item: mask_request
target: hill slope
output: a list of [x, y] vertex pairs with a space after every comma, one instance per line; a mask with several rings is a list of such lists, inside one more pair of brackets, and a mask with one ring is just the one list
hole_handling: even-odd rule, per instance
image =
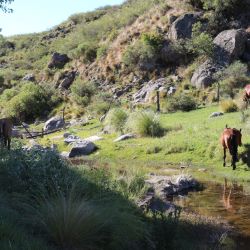
[[[48, 31], [40, 33], [3, 38], [0, 41], [0, 81], [1, 89], [0, 104], [2, 108], [2, 115], [11, 115], [18, 116], [24, 120], [28, 120], [47, 115], [65, 102], [70, 106], [68, 113], [79, 115], [86, 111], [86, 107], [91, 102], [95, 102], [103, 106], [97, 113], [105, 113], [114, 96], [117, 101], [126, 102], [132, 98], [132, 94], [146, 85], [149, 80], [164, 78], [167, 85], [175, 86], [179, 92], [185, 91], [198, 98], [198, 101], [204, 101], [210, 98], [205, 91], [196, 90], [191, 86], [204, 85], [200, 75], [191, 85], [191, 78], [197, 66], [208, 60], [214, 60], [216, 53], [212, 40], [222, 31], [232, 29], [244, 29], [244, 45], [237, 42], [230, 47], [230, 55], [235, 55], [229, 63], [227, 62], [211, 68], [210, 63], [203, 71], [209, 75], [204, 81], [208, 81], [212, 71], [226, 67], [235, 60], [242, 59], [247, 63], [250, 58], [250, 52], [246, 49], [249, 36], [247, 30], [249, 23], [248, 2], [242, 7], [239, 0], [229, 1], [221, 6], [220, 2], [198, 1], [130, 0], [119, 6], [110, 6], [98, 9], [92, 12], [74, 15], [70, 17], [67, 21]], [[33, 100], [37, 100], [39, 96], [47, 96], [52, 102], [41, 105], [41, 100], [36, 103], [42, 107], [38, 110], [31, 110]], [[52, 56], [56, 51], [57, 55], [66, 54], [68, 59], [57, 64], [56, 60], [62, 60]], [[235, 52], [235, 47], [245, 47], [239, 52]], [[229, 36], [230, 41], [235, 39], [234, 35]], [[35, 88], [32, 84], [38, 84], [39, 88]], [[93, 98], [94, 92], [99, 94]], [[32, 99], [30, 92], [35, 94]], [[224, 46], [220, 40], [219, 46]], [[209, 86], [213, 82], [209, 80]], [[71, 88], [71, 84], [76, 86]], [[214, 87], [209, 92], [213, 91]]]

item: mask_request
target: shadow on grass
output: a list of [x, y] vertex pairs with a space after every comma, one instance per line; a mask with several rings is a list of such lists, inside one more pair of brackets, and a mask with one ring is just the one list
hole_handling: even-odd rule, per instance
[[245, 165], [246, 164], [250, 169], [250, 144], [244, 144], [244, 149], [243, 153], [242, 153], [239, 155]]
[[[16, 214], [15, 227], [10, 229], [7, 222], [13, 220], [12, 216], [5, 216], [6, 222], [0, 229], [3, 241], [0, 242], [0, 249], [10, 249], [1, 243], [6, 242], [12, 245], [12, 249], [100, 249], [106, 250], [119, 249], [155, 249], [159, 250], [172, 249], [197, 249], [197, 246], [213, 246], [219, 242], [219, 238], [211, 242], [211, 235], [218, 235], [222, 233], [217, 226], [211, 224], [208, 226], [205, 222], [195, 223], [179, 221], [178, 218], [160, 213], [155, 214], [145, 213], [136, 206], [134, 196], [139, 196], [144, 187], [144, 179], [135, 176], [131, 179], [121, 178], [112, 178], [112, 174], [106, 169], [96, 169], [70, 165], [61, 159], [55, 152], [49, 151], [45, 152], [35, 151], [24, 152], [21, 148], [9, 152], [4, 150], [0, 151], [0, 194], [4, 196], [6, 201], [4, 207], [5, 211], [12, 211]], [[19, 236], [15, 236], [15, 231], [21, 231], [25, 236], [21, 242]], [[41, 245], [35, 247], [29, 244], [37, 239], [41, 241]], [[0, 211], [0, 217], [4, 216]]]

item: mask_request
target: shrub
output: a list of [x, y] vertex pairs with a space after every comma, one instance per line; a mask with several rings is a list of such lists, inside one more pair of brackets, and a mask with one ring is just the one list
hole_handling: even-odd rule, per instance
[[108, 113], [105, 120], [105, 124], [109, 126], [112, 130], [123, 133], [126, 121], [128, 117], [127, 113], [122, 109], [120, 108], [113, 108], [115, 109], [111, 109]]
[[[239, 61], [237, 61], [233, 63], [226, 68], [216, 73], [216, 78], [220, 80], [224, 80], [230, 78], [235, 79], [235, 81], [240, 81], [240, 80], [245, 78], [247, 75], [248, 70], [247, 65], [246, 65]], [[241, 85], [238, 87], [242, 87]]]
[[90, 103], [92, 95], [94, 94], [95, 88], [94, 84], [90, 82], [79, 80], [81, 79], [77, 79], [72, 85], [71, 88], [72, 96], [74, 101], [79, 105], [86, 106]]
[[160, 55], [159, 56], [160, 49], [163, 43], [163, 39], [162, 36], [156, 33], [144, 33], [146, 34], [142, 34], [141, 38], [133, 44], [129, 45], [125, 52], [124, 52], [122, 60], [125, 65], [131, 67], [129, 68], [139, 67], [139, 69], [144, 70], [152, 70], [154, 67], [154, 65], [158, 59]]
[[195, 54], [195, 55], [209, 57], [213, 57], [214, 46], [213, 43], [213, 39], [211, 35], [205, 32], [202, 32], [202, 25], [199, 21], [198, 23], [194, 24], [192, 31], [192, 39], [188, 42], [189, 51]]
[[75, 180], [74, 176], [67, 167], [66, 163], [62, 161], [58, 155], [51, 151], [43, 152], [33, 150], [26, 152], [21, 149], [17, 149], [10, 152], [2, 151], [1, 155], [5, 160], [0, 162], [0, 169], [1, 191], [7, 191], [11, 193], [27, 194], [32, 195], [42, 192], [45, 197], [49, 194], [53, 195], [52, 194], [58, 191], [66, 193]]
[[220, 104], [220, 105], [222, 112], [227, 113], [233, 112], [237, 112], [238, 110], [237, 104], [232, 100], [224, 100], [226, 101], [222, 101]]
[[59, 194], [56, 198], [49, 198], [42, 200], [34, 210], [28, 212], [33, 212], [32, 221], [47, 234], [48, 239], [52, 240], [54, 243], [62, 249], [75, 249], [84, 247], [84, 249], [101, 249], [101, 245], [108, 237], [109, 229], [108, 231], [107, 220], [111, 218], [103, 218], [100, 210], [94, 206], [89, 202], [83, 200], [70, 197], [65, 197]]
[[74, 57], [78, 58], [79, 57], [83, 56], [83, 62], [86, 63], [90, 63], [94, 61], [96, 59], [97, 55], [97, 45], [96, 47], [95, 43], [85, 43], [78, 45], [78, 46], [74, 53]]
[[101, 58], [107, 55], [108, 47], [107, 45], [103, 45], [97, 49], [97, 58]]
[[164, 134], [164, 130], [160, 122], [158, 117], [156, 113], [145, 111], [141, 111], [143, 112], [138, 112], [132, 113], [129, 117], [127, 124], [127, 129], [141, 136], [147, 136], [156, 137], [161, 136]]
[[[46, 115], [50, 112], [52, 108], [60, 102], [60, 98], [59, 98], [57, 93], [54, 88], [49, 85], [43, 85], [45, 86], [37, 85], [30, 83], [26, 83], [20, 89], [19, 93], [9, 100], [4, 106], [4, 111], [7, 115], [11, 116], [16, 117], [22, 120], [31, 120], [41, 116]], [[14, 95], [15, 93], [8, 92], [8, 94]]]
[[189, 111], [194, 110], [197, 108], [197, 104], [195, 100], [192, 96], [189, 96], [184, 94], [180, 94], [172, 97], [169, 97], [165, 102], [164, 107], [165, 111], [170, 112], [174, 112], [179, 110], [182, 111]]

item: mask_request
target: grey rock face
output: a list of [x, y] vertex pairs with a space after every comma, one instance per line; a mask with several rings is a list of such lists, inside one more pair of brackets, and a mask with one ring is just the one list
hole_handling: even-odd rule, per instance
[[161, 78], [155, 81], [154, 80], [150, 81], [149, 82], [144, 84], [144, 85], [138, 92], [133, 95], [134, 102], [137, 103], [147, 103], [149, 100], [150, 96], [152, 93], [153, 92], [160, 89], [160, 88], [165, 86], [166, 84], [166, 80], [165, 78]]
[[84, 141], [76, 142], [72, 147], [69, 153], [69, 158], [78, 157], [88, 155], [94, 152], [97, 148], [97, 146], [92, 142], [85, 140]]
[[181, 16], [174, 21], [171, 26], [169, 35], [171, 39], [175, 40], [182, 39], [191, 38], [192, 34], [192, 29], [193, 25], [197, 22], [201, 14], [202, 13], [188, 13]]
[[247, 47], [247, 39], [246, 32], [242, 30], [238, 30], [232, 29], [234, 30], [226, 30], [217, 35], [213, 42], [215, 46], [215, 54], [213, 62], [210, 60], [208, 60], [201, 65], [194, 73], [191, 80], [191, 83], [198, 88], [205, 88], [211, 85], [215, 82], [214, 74], [225, 67], [231, 63], [235, 60], [241, 58], [239, 57], [244, 57], [245, 60], [250, 60], [250, 56], [245, 52]]
[[48, 131], [52, 131], [58, 129], [63, 128], [65, 124], [62, 118], [57, 116], [56, 116], [54, 117], [53, 117], [46, 122], [44, 126], [44, 130], [45, 132]]
[[52, 69], [53, 68], [62, 68], [65, 64], [69, 62], [70, 59], [69, 58], [66, 54], [61, 54], [56, 52], [54, 53], [53, 53], [52, 57], [48, 65], [48, 68]]
[[213, 42], [215, 45], [215, 60], [223, 64], [228, 64], [237, 59], [243, 55], [246, 48], [247, 40], [246, 32], [243, 30], [239, 29], [237, 30], [234, 29], [230, 30], [226, 30], [218, 34], [216, 38], [215, 38]]
[[191, 79], [191, 81], [192, 85], [199, 89], [202, 88], [206, 88], [212, 85], [213, 82], [214, 84], [214, 74], [223, 68], [223, 66], [217, 63], [207, 60], [199, 67], [197, 69], [194, 73]]

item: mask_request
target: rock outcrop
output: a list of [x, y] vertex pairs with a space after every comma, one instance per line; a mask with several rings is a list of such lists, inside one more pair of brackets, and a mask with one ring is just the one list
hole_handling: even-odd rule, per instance
[[62, 128], [64, 127], [65, 123], [63, 119], [63, 118], [56, 116], [51, 118], [47, 121], [46, 122], [44, 126], [44, 130], [45, 132], [47, 131], [51, 131]]
[[215, 46], [214, 59], [205, 61], [194, 73], [190, 82], [199, 89], [208, 87], [212, 85], [215, 81], [214, 74], [220, 70], [227, 66], [235, 60], [239, 59], [243, 56], [247, 46], [247, 39], [246, 32], [240, 29], [241, 30], [226, 30], [217, 35], [213, 42]]
[[76, 73], [78, 73], [74, 70], [67, 70], [63, 72], [62, 72], [58, 77], [56, 80], [56, 84], [55, 82], [56, 87], [57, 87], [62, 90], [67, 89], [65, 90], [69, 89], [69, 88], [74, 81], [76, 76]]
[[192, 34], [192, 28], [194, 24], [198, 21], [200, 16], [201, 16], [201, 13], [188, 13], [181, 16], [174, 21], [171, 26], [170, 29], [169, 35], [170, 39], [174, 40], [191, 38]]
[[152, 175], [146, 182], [149, 186], [148, 192], [146, 194], [143, 199], [138, 202], [138, 206], [144, 210], [150, 210], [153, 212], [162, 212], [168, 214], [172, 213], [177, 218], [180, 214], [180, 208], [176, 206], [172, 203], [167, 200], [168, 196], [176, 195], [186, 191], [186, 192], [197, 187], [198, 186], [198, 182], [190, 176], [186, 175], [180, 175], [175, 177], [174, 179], [168, 176], [162, 176]]
[[56, 52], [54, 53], [53, 53], [52, 57], [49, 63], [48, 64], [48, 68], [52, 69], [53, 68], [60, 68], [64, 67], [65, 64], [69, 62], [70, 59], [69, 58], [66, 54], [61, 54]]
[[160, 95], [166, 95], [168, 92], [170, 87], [167, 82], [165, 78], [161, 78], [157, 80], [148, 81], [150, 82], [145, 83], [141, 89], [133, 95], [134, 103], [147, 103], [151, 101], [152, 95], [154, 95], [156, 90], [160, 92]]
[[215, 59], [218, 63], [225, 64], [229, 64], [235, 60], [240, 58], [244, 53], [246, 48], [247, 38], [246, 33], [244, 30], [238, 29], [239, 30], [232, 29], [234, 30], [226, 30], [222, 32], [217, 35], [213, 42], [215, 46]]
[[211, 60], [207, 60], [199, 67], [197, 69], [194, 73], [191, 79], [191, 81], [192, 85], [199, 89], [204, 88], [206, 88], [210, 86], [214, 83], [215, 79], [214, 78], [214, 74], [223, 68], [223, 66]]

